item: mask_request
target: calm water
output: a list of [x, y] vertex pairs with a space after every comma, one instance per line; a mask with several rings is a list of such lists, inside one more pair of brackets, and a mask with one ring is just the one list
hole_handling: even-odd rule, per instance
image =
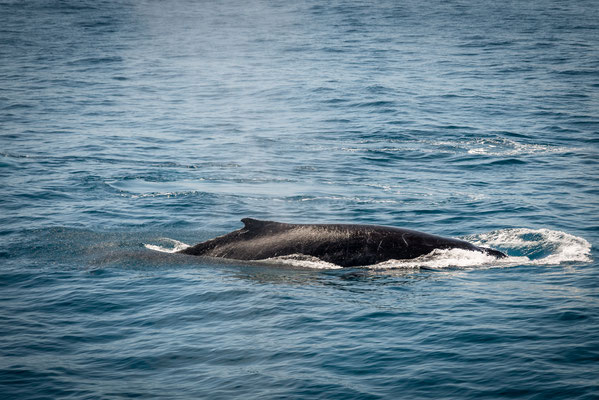
[[[374, 1], [215, 1], [1, 1], [0, 12], [0, 392], [3, 398], [266, 398], [599, 399], [599, 4], [595, 1]], [[209, 261], [167, 252], [242, 227], [239, 219], [246, 216], [289, 222], [340, 222], [391, 225], [462, 238], [506, 251], [511, 257], [500, 263], [472, 254], [445, 252], [414, 261], [352, 269], [331, 269], [316, 262], [263, 265]]]

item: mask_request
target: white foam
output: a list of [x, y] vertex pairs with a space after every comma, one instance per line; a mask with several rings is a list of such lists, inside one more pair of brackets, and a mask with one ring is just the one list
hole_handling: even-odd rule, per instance
[[496, 140], [490, 139], [480, 139], [476, 141], [465, 142], [463, 147], [473, 146], [467, 150], [468, 154], [499, 156], [511, 156], [532, 154], [539, 153], [561, 153], [569, 151], [568, 148], [549, 145], [533, 144], [527, 144], [507, 139]]
[[[560, 231], [551, 230], [544, 228], [539, 229], [521, 228], [512, 228], [489, 232], [484, 234], [475, 235], [465, 238], [476, 244], [491, 247], [497, 247], [513, 251], [525, 255], [522, 257], [517, 257], [527, 259], [527, 264], [545, 265], [553, 265], [568, 262], [590, 262], [591, 244], [583, 238], [579, 237]], [[541, 258], [531, 257], [529, 256], [535, 253], [543, 255]]]
[[274, 264], [272, 265], [281, 264], [296, 267], [310, 268], [317, 269], [339, 269], [344, 268], [338, 265], [320, 260], [319, 258], [307, 255], [299, 254], [292, 254], [290, 255], [282, 256], [259, 260], [261, 263]]
[[419, 268], [424, 267], [438, 269], [454, 267], [471, 267], [491, 264], [498, 261], [496, 257], [479, 252], [460, 249], [435, 249], [430, 253], [413, 259], [403, 260], [390, 260], [368, 267], [372, 269]]
[[511, 156], [544, 153], [562, 153], [572, 150], [565, 147], [561, 147], [557, 146], [540, 144], [523, 143], [513, 140], [505, 138], [479, 138], [477, 139], [451, 142], [447, 141], [429, 141], [430, 144], [441, 146], [449, 146], [458, 149], [466, 150], [468, 154], [498, 156]]
[[169, 242], [173, 247], [166, 247], [158, 245], [150, 244], [144, 244], [144, 247], [148, 248], [148, 249], [160, 252], [169, 253], [175, 253], [191, 246], [181, 242], [173, 239], [167, 238], [162, 238], [161, 240]]

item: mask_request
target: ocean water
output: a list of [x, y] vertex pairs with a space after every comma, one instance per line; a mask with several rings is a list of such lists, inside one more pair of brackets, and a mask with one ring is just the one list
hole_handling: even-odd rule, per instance
[[[321, 399], [594, 399], [599, 398], [599, 3], [595, 1], [301, 1], [0, 1], [0, 392], [3, 399], [107, 398]], [[364, 223], [403, 227], [467, 240], [503, 250], [510, 256], [502, 261], [463, 251], [436, 252], [423, 258], [348, 269], [295, 256], [256, 264], [179, 255], [171, 251], [240, 228], [243, 216], [297, 223]]]

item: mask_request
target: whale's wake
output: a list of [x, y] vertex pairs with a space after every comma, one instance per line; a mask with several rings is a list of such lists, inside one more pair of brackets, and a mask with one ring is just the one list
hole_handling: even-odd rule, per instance
[[583, 238], [560, 231], [545, 229], [513, 228], [498, 230], [483, 234], [469, 236], [465, 238], [477, 244], [500, 247], [509, 251], [510, 255], [522, 257], [509, 257], [526, 259], [528, 264], [547, 265], [571, 262], [591, 262], [591, 244]]

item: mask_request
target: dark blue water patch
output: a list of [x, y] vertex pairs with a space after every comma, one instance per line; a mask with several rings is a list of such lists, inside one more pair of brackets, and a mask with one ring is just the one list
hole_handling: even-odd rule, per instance
[[393, 88], [377, 84], [373, 85], [371, 85], [366, 88], [368, 92], [373, 94], [374, 95], [394, 95], [396, 94]]
[[30, 104], [16, 103], [12, 103], [14, 104], [10, 104], [3, 107], [3, 110], [10, 111], [10, 110], [29, 109], [34, 107], [34, 106]]
[[478, 168], [501, 166], [515, 166], [528, 164], [528, 162], [524, 160], [513, 158], [509, 158], [511, 159], [507, 159], [491, 161], [485, 164], [480, 164], [479, 163]]
[[580, 69], [574, 70], [570, 69], [567, 69], [563, 70], [556, 70], [555, 73], [559, 75], [572, 76], [592, 76], [599, 77], [599, 72], [595, 69]]
[[93, 21], [88, 21], [80, 22], [78, 25], [84, 28], [102, 28], [112, 26], [115, 24], [115, 20], [113, 18], [109, 17], [102, 17], [104, 18]]
[[341, 104], [346, 103], [350, 101], [349, 99], [337, 98], [331, 98], [329, 99], [323, 100], [322, 103], [327, 104]]
[[379, 100], [375, 101], [372, 101], [360, 103], [356, 104], [357, 107], [364, 108], [378, 108], [395, 106], [395, 102], [393, 101]]
[[599, 119], [594, 119], [590, 118], [587, 116], [575, 116], [572, 121], [568, 122], [571, 124], [578, 126], [587, 126], [591, 127], [591, 129], [595, 127], [599, 127]]
[[562, 321], [583, 321], [589, 318], [589, 316], [584, 314], [584, 313], [573, 311], [566, 311], [559, 314], [558, 319]]
[[[4, 394], [12, 398], [40, 398], [36, 393], [44, 393], [50, 396], [80, 396], [91, 395], [93, 391], [79, 391], [59, 388], [64, 384], [58, 376], [60, 373], [41, 373], [29, 368], [18, 365], [0, 372], [0, 382], [5, 389]], [[47, 382], [42, 385], [41, 382]]]
[[497, 157], [485, 155], [464, 155], [459, 157], [452, 157], [451, 162], [459, 165], [463, 169], [472, 169], [502, 168], [517, 167], [528, 164], [528, 162], [519, 158], [503, 158], [497, 159]]

